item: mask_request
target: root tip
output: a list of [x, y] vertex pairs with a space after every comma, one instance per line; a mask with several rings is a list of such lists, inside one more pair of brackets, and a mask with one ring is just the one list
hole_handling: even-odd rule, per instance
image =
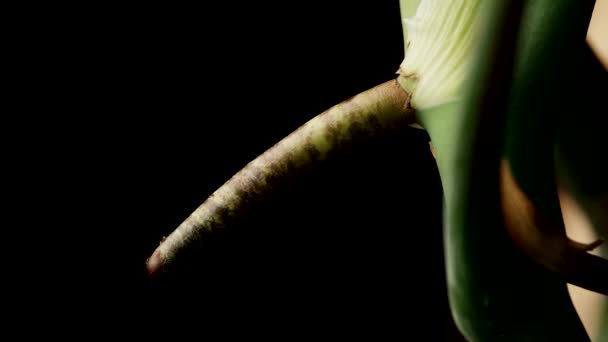
[[151, 257], [147, 259], [146, 264], [148, 272], [148, 275], [152, 278], [157, 278], [161, 275], [164, 262], [164, 260], [159, 250], [157, 250], [159, 249], [155, 250]]

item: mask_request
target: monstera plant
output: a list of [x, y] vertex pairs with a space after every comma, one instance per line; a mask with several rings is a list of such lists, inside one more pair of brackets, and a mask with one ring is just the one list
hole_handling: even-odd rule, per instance
[[[413, 126], [425, 129], [431, 138], [445, 196], [445, 221], [444, 240], [449, 301], [454, 322], [469, 341], [589, 341], [588, 336], [574, 308], [566, 287], [567, 283], [608, 295], [608, 260], [588, 252], [601, 246], [600, 240], [587, 244], [573, 241], [566, 237], [558, 195], [558, 185], [574, 197], [601, 236], [608, 237], [608, 169], [599, 162], [608, 147], [603, 135], [605, 114], [597, 111], [598, 104], [608, 92], [608, 74], [584, 40], [595, 1], [542, 0], [500, 1], [460, 0], [400, 0], [405, 56], [396, 78], [359, 94], [315, 117], [251, 162], [216, 191], [162, 242], [146, 263], [151, 276], [170, 276], [174, 267], [191, 256], [190, 250], [205, 247], [205, 240], [218, 231], [230, 229], [230, 225], [286, 183], [302, 176], [321, 161], [331, 158], [358, 141]], [[603, 341], [608, 341], [607, 313], [604, 317]]]

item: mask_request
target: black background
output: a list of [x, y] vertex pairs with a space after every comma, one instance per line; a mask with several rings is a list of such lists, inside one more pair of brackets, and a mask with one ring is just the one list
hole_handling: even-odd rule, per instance
[[[56, 114], [37, 121], [48, 139], [37, 147], [48, 159], [37, 162], [51, 168], [38, 178], [49, 194], [62, 194], [68, 201], [51, 200], [62, 209], [53, 211], [56, 225], [77, 225], [75, 233], [56, 230], [63, 242], [68, 241], [69, 252], [55, 253], [52, 270], [46, 280], [52, 284], [70, 280], [62, 288], [46, 287], [55, 304], [77, 296], [74, 313], [93, 308], [94, 316], [81, 315], [83, 321], [95, 321], [99, 333], [119, 321], [136, 332], [171, 332], [179, 326], [203, 339], [216, 330], [228, 335], [241, 331], [248, 335], [294, 337], [302, 335], [356, 337], [369, 332], [375, 341], [390, 336], [400, 339], [459, 341], [449, 314], [444, 277], [441, 228], [441, 185], [424, 130], [411, 129], [382, 138], [365, 147], [330, 162], [247, 217], [227, 242], [222, 242], [221, 257], [205, 255], [191, 264], [192, 273], [153, 283], [145, 273], [145, 261], [161, 239], [241, 167], [318, 113], [360, 92], [392, 78], [404, 56], [399, 9], [396, 1], [238, 2], [103, 4], [52, 10], [60, 15], [49, 17], [33, 35], [37, 47], [30, 66], [38, 72], [38, 87], [50, 90], [39, 101]], [[36, 8], [42, 17], [48, 9]]]

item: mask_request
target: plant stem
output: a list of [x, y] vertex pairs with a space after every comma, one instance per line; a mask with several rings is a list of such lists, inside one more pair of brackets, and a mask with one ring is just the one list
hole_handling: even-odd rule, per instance
[[375, 136], [382, 135], [391, 130], [402, 129], [415, 122], [414, 110], [410, 106], [410, 96], [401, 87], [396, 80], [391, 80], [361, 93], [327, 110], [309, 121], [248, 164], [218, 189], [164, 240], [147, 261], [148, 270], [151, 276], [157, 276], [165, 273], [193, 250], [199, 248], [204, 248], [203, 243], [209, 235], [228, 228], [230, 224], [243, 217], [246, 212], [289, 182], [298, 179], [320, 162], [329, 159], [359, 142]]
[[503, 159], [501, 165], [501, 189], [503, 216], [505, 223], [505, 228], [517, 246], [528, 255], [551, 271], [559, 273], [568, 283], [603, 294], [608, 296], [608, 278], [601, 274], [608, 274], [608, 261], [598, 256], [586, 253], [601, 245], [602, 239], [588, 244], [579, 243], [569, 239], [550, 219], [541, 213], [539, 209], [526, 195], [514, 179], [508, 160]]

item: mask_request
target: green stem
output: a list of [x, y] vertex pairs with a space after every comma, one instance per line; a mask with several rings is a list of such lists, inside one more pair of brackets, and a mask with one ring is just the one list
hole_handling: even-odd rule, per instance
[[225, 229], [278, 189], [284, 188], [286, 183], [298, 179], [320, 162], [340, 153], [358, 143], [372, 137], [382, 135], [391, 130], [402, 129], [415, 122], [414, 112], [409, 103], [410, 96], [399, 85], [396, 80], [391, 80], [359, 94], [333, 107], [309, 121], [248, 164], [217, 190], [162, 242], [147, 262], [148, 269], [151, 275], [155, 276], [165, 273], [196, 249], [202, 247], [209, 235]]

